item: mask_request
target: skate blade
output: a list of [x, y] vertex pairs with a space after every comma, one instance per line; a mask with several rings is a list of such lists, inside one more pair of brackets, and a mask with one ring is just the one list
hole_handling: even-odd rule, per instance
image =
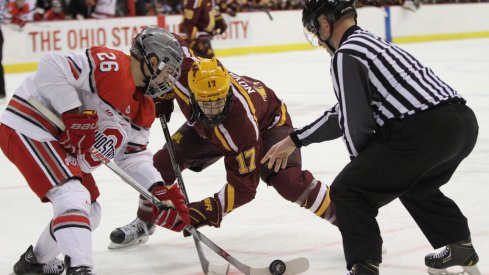
[[126, 243], [119, 244], [112, 242], [109, 243], [108, 248], [109, 249], [119, 249], [132, 246], [143, 244], [147, 242], [149, 238], [149, 236], [148, 235], [144, 235], [130, 242]]
[[428, 268], [428, 274], [433, 275], [481, 275], [480, 271], [476, 265], [472, 266], [459, 266], [464, 270], [462, 271], [455, 272], [445, 269], [440, 269]]

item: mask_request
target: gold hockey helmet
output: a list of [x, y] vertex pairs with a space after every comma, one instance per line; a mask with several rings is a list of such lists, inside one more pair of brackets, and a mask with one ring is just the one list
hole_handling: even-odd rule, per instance
[[188, 74], [188, 82], [191, 92], [190, 96], [193, 114], [196, 118], [208, 126], [216, 126], [223, 123], [230, 111], [232, 101], [231, 78], [226, 68], [216, 59], [198, 59], [192, 66]]

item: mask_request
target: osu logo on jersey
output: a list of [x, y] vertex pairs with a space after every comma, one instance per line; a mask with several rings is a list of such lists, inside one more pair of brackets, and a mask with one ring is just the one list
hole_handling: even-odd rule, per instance
[[96, 130], [95, 141], [95, 142], [93, 146], [99, 154], [102, 154], [107, 159], [112, 159], [115, 155], [115, 145], [117, 141], [116, 137], [114, 136], [108, 136], [101, 132], [97, 131]]
[[92, 152], [88, 153], [83, 156], [83, 161], [90, 169], [94, 169], [103, 163], [109, 161], [114, 158], [116, 152], [121, 146], [124, 138], [124, 134], [118, 129], [114, 128], [106, 128], [101, 131], [97, 131], [95, 141]]
[[77, 166], [78, 164], [78, 163], [75, 157], [74, 157], [70, 155], [66, 156], [66, 157], [64, 161], [67, 166], [73, 165], [71, 166]]

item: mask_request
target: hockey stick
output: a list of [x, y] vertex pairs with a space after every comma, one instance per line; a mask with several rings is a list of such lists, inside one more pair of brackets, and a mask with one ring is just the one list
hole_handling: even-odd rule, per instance
[[[228, 263], [225, 275], [229, 269], [229, 264], [231, 264], [244, 274], [249, 275], [279, 275], [283, 274], [290, 275], [302, 273], [306, 271], [309, 267], [309, 261], [305, 258], [298, 258], [285, 262], [278, 260], [272, 262], [269, 267], [259, 268], [251, 267], [241, 262], [229, 254], [201, 233], [195, 228], [191, 226], [187, 226], [185, 230], [190, 233], [191, 233], [194, 238], [204, 272], [206, 272], [201, 256], [208, 262], [201, 250], [201, 247], [197, 240], [199, 240], [205, 244], [216, 253], [228, 262]], [[174, 151], [172, 145], [172, 140], [169, 132], [168, 125], [163, 115], [160, 119], [161, 124], [167, 144], [168, 150], [174, 171], [181, 189], [188, 201], [188, 198], [179, 166], [174, 155]], [[214, 272], [210, 274], [223, 274], [217, 272], [217, 267], [220, 270], [225, 270], [220, 266], [209, 266], [209, 271]]]
[[[172, 141], [169, 131], [168, 126], [166, 119], [162, 116], [160, 119], [161, 126], [163, 130], [164, 135], [173, 170], [177, 179], [177, 181], [185, 197], [186, 203], [187, 204], [189, 203], [188, 194], [185, 187], [181, 173], [181, 171], [175, 157], [173, 148]], [[229, 270], [229, 263], [224, 266], [219, 266], [213, 265], [211, 266], [204, 253], [200, 242], [196, 236], [190, 231], [186, 229], [188, 233], [192, 234], [201, 265], [204, 273], [207, 274], [211, 271], [215, 274], [227, 274]]]
[[270, 20], [271, 21], [273, 21], [274, 20], [271, 14], [270, 9], [266, 8], [262, 8], [259, 10], [265, 12], [268, 17]]
[[254, 6], [251, 7], [252, 12], [253, 10], [265, 12], [265, 13], [268, 17], [271, 20], [269, 21], [273, 21], [274, 20], [269, 8], [259, 5], [256, 5]]

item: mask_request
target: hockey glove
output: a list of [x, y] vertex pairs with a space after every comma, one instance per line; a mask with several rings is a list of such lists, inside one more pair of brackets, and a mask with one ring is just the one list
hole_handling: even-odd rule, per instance
[[155, 104], [156, 117], [164, 117], [167, 122], [169, 122], [171, 117], [171, 115], [174, 110], [174, 100], [175, 96], [173, 92], [168, 92], [158, 97], [154, 100]]
[[164, 227], [173, 231], [179, 232], [183, 230], [186, 226], [190, 224], [189, 210], [185, 202], [185, 198], [177, 184], [173, 184], [169, 186], [165, 186], [158, 184], [152, 189], [152, 193], [158, 200], [163, 201], [169, 201], [173, 204], [174, 208], [161, 209], [156, 206], [153, 206], [153, 217], [154, 223], [160, 226]]
[[[188, 207], [191, 221], [191, 225], [196, 228], [206, 225], [215, 227], [219, 227], [222, 220], [222, 215], [221, 206], [218, 200], [212, 197], [209, 197], [202, 200], [203, 201], [189, 203]], [[185, 237], [191, 236], [187, 231], [183, 231]]]
[[227, 29], [227, 24], [222, 15], [220, 15], [215, 18], [215, 20], [214, 35], [219, 34], [220, 34], [224, 33]]
[[86, 110], [80, 114], [74, 114], [66, 113], [62, 114], [61, 118], [66, 128], [59, 138], [60, 144], [69, 152], [73, 154], [82, 154], [88, 152], [90, 148], [91, 148], [95, 141], [95, 134], [98, 127], [98, 116], [96, 112], [91, 110]]
[[199, 57], [211, 59], [215, 56], [214, 52], [211, 46], [211, 36], [207, 35], [208, 34], [203, 34], [198, 37], [192, 41], [191, 41], [189, 45], [190, 47], [193, 51], [195, 55]]

